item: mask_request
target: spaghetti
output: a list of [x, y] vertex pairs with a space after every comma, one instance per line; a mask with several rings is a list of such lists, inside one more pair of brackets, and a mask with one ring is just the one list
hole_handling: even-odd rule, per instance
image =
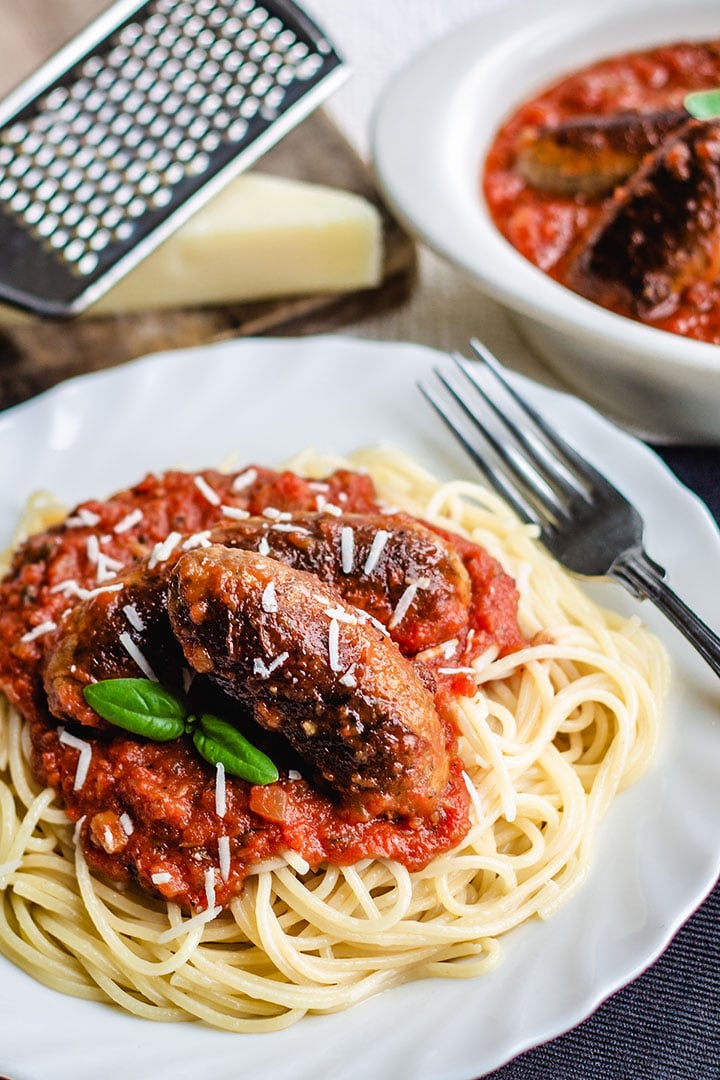
[[[530, 644], [503, 657], [491, 646], [470, 665], [479, 692], [473, 697], [456, 697], [452, 705], [471, 803], [471, 828], [462, 842], [415, 873], [388, 859], [365, 859], [347, 867], [326, 863], [315, 871], [294, 851], [252, 867], [241, 894], [218, 916], [213, 907], [187, 918], [178, 906], [93, 875], [52, 790], [41, 790], [29, 765], [29, 737], [20, 714], [3, 699], [0, 708], [0, 950], [42, 983], [82, 998], [113, 1002], [136, 1016], [163, 1021], [195, 1019], [234, 1032], [260, 1032], [285, 1028], [307, 1013], [338, 1011], [403, 981], [431, 976], [466, 978], [488, 971], [499, 961], [501, 935], [529, 918], [550, 916], [586, 878], [596, 828], [617, 793], [640, 776], [653, 756], [669, 669], [662, 647], [640, 624], [596, 607], [536, 544], [532, 534], [489, 491], [462, 481], [440, 484], [405, 456], [385, 449], [354, 454], [351, 466], [369, 472], [382, 499], [443, 529], [462, 533], [488, 550], [515, 579], [520, 595], [519, 618]], [[291, 465], [300, 474], [322, 476], [338, 463], [305, 453]], [[46, 527], [56, 509], [35, 503], [23, 524], [24, 534]]]

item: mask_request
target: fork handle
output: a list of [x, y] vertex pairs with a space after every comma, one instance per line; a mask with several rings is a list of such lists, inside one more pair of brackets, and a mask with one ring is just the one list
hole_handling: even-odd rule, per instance
[[716, 674], [720, 675], [720, 639], [676, 594], [663, 580], [664, 570], [651, 560], [641, 548], [630, 550], [617, 557], [610, 570], [610, 576], [615, 578], [640, 597], [650, 599], [669, 620], [675, 625], [706, 661]]

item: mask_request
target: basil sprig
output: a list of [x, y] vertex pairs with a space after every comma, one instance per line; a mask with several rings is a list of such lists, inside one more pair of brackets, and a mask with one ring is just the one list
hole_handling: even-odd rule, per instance
[[102, 718], [123, 729], [158, 742], [170, 741], [188, 732], [199, 754], [212, 765], [222, 764], [228, 773], [257, 785], [266, 785], [278, 779], [279, 773], [273, 762], [261, 751], [250, 743], [234, 726], [211, 714], [193, 715], [185, 701], [158, 684], [147, 679], [120, 678], [104, 680], [86, 686], [83, 691], [85, 700]]
[[694, 118], [700, 120], [707, 120], [720, 117], [720, 88], [696, 91], [686, 95], [683, 102], [685, 110]]

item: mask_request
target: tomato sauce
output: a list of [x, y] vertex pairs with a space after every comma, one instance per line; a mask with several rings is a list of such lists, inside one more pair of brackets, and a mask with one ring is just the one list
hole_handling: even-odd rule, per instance
[[[523, 256], [560, 283], [567, 284], [566, 273], [573, 254], [598, 221], [612, 195], [596, 200], [581, 194], [568, 196], [543, 193], [528, 184], [515, 167], [517, 139], [525, 129], [558, 123], [582, 116], [609, 116], [617, 112], [680, 108], [688, 92], [720, 87], [720, 42], [694, 43], [684, 42], [602, 60], [566, 77], [518, 109], [500, 129], [487, 156], [482, 182], [484, 195], [492, 217], [500, 232]], [[712, 281], [688, 285], [671, 314], [637, 319], [660, 329], [716, 344], [720, 343], [720, 282]]]
[[[303, 764], [275, 743], [272, 750], [281, 775], [277, 783], [261, 787], [227, 776], [223, 817], [217, 814], [215, 769], [199, 758], [188, 738], [158, 744], [117, 730], [76, 728], [75, 736], [89, 742], [93, 750], [85, 779], [74, 789], [80, 750], [64, 741], [57, 719], [49, 713], [42, 680], [44, 657], [55, 636], [51, 628], [35, 635], [34, 630], [61, 625], [64, 613], [95, 588], [112, 587], [113, 572], [144, 557], [173, 530], [188, 536], [227, 522], [224, 508], [233, 507], [257, 515], [269, 507], [300, 512], [330, 505], [354, 514], [380, 511], [370, 478], [342, 470], [319, 482], [254, 466], [230, 476], [210, 470], [197, 474], [174, 472], [151, 477], [105, 501], [85, 501], [61, 524], [27, 540], [16, 552], [10, 571], [0, 585], [0, 685], [29, 721], [36, 777], [57, 790], [71, 820], [81, 822], [80, 835], [89, 864], [117, 881], [137, 880], [143, 888], [191, 908], [206, 906], [206, 873], [219, 867], [219, 837], [227, 837], [231, 862], [224, 878], [214, 873], [216, 903], [225, 904], [240, 891], [248, 866], [293, 849], [315, 867], [325, 860], [344, 865], [379, 855], [397, 859], [412, 870], [425, 866], [434, 855], [456, 846], [467, 832], [469, 798], [456, 752], [456, 732], [447, 707], [448, 695], [475, 692], [475, 683], [454, 671], [493, 642], [505, 653], [524, 644], [517, 622], [517, 591], [497, 562], [476, 545], [447, 533], [443, 535], [456, 546], [472, 580], [472, 620], [452, 659], [414, 659], [435, 689], [437, 708], [445, 726], [450, 779], [435, 811], [426, 818], [357, 820], [330, 794], [316, 790], [302, 772]], [[107, 563], [105, 585], [98, 564], [98, 541]]]

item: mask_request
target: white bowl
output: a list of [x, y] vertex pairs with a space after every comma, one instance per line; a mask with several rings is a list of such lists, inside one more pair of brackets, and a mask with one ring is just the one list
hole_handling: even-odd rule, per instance
[[658, 440], [697, 443], [720, 443], [720, 347], [642, 325], [608, 311], [576, 295], [538, 270], [503, 238], [491, 220], [482, 195], [480, 178], [486, 154], [500, 124], [523, 102], [560, 77], [605, 56], [674, 41], [720, 37], [720, 9], [716, 0], [607, 0], [597, 5], [568, 0], [521, 0], [452, 32], [414, 60], [393, 83], [374, 117], [373, 149], [377, 174], [386, 197], [402, 220], [432, 248], [472, 275], [484, 290], [510, 308], [525, 338], [539, 355], [572, 389], [629, 428]]

